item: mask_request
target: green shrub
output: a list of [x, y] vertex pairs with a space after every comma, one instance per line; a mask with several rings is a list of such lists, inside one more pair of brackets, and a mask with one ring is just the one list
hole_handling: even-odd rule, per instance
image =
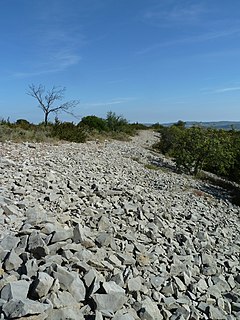
[[93, 115], [89, 116], [87, 116], [82, 118], [78, 125], [80, 127], [86, 127], [91, 130], [96, 130], [99, 132], [103, 131], [107, 131], [107, 125], [106, 120]]
[[187, 171], [196, 175], [202, 169], [224, 176], [228, 176], [229, 169], [230, 169], [234, 162], [234, 155], [231, 136], [227, 131], [212, 129], [207, 129], [199, 127], [191, 127], [191, 128], [183, 130], [183, 135], [181, 140], [179, 140], [173, 153], [178, 168], [184, 167]]
[[234, 145], [233, 137], [231, 133], [227, 131], [221, 130], [211, 129], [207, 129], [208, 145], [208, 155], [206, 163], [204, 167], [205, 170], [209, 171], [222, 176], [229, 177], [230, 171], [234, 164], [236, 156], [237, 156]]
[[110, 110], [107, 114], [106, 121], [108, 129], [108, 130], [113, 131], [125, 131], [126, 126], [128, 126], [128, 121], [120, 115], [116, 115], [116, 113], [111, 111]]
[[33, 125], [26, 120], [24, 119], [18, 119], [16, 122], [16, 126], [26, 130], [32, 129], [31, 128], [35, 126]]
[[163, 126], [163, 125], [158, 122], [153, 124], [150, 126], [150, 128], [155, 130], [158, 131], [166, 127]]
[[173, 149], [172, 154], [175, 159], [176, 165], [178, 169], [183, 169], [190, 173], [197, 174], [199, 170], [203, 169], [204, 164], [208, 156], [209, 150], [209, 141], [207, 136], [205, 130], [199, 127], [193, 127], [185, 130], [180, 129], [181, 135], [178, 136]]
[[130, 126], [132, 128], [135, 130], [147, 130], [151, 127], [145, 125], [141, 123], [135, 122], [137, 123], [131, 123]]
[[109, 138], [120, 140], [127, 140], [128, 136], [132, 136], [136, 133], [137, 129], [136, 125], [129, 124], [127, 120], [121, 116], [117, 115], [111, 111], [107, 113], [106, 119], [100, 118], [96, 116], [89, 116], [83, 117], [81, 121], [78, 123], [78, 127], [83, 129], [88, 132], [89, 137], [95, 136], [99, 133]]
[[183, 129], [185, 129], [186, 124], [187, 123], [181, 120], [178, 120], [178, 122], [174, 123], [173, 126]]
[[163, 127], [160, 129], [159, 130], [160, 136], [160, 140], [154, 146], [155, 149], [159, 149], [164, 155], [168, 155], [171, 156], [176, 148], [176, 146], [183, 137], [183, 132], [181, 128], [174, 126], [170, 126], [172, 127]]
[[77, 142], [77, 143], [86, 141], [86, 134], [83, 128], [77, 126], [71, 122], [63, 122], [57, 121], [57, 123], [56, 123], [52, 126], [51, 133], [53, 137], [56, 137], [61, 140], [64, 140], [72, 142]]
[[240, 176], [239, 168], [240, 142], [240, 138], [235, 139], [236, 133], [234, 133], [222, 130], [198, 127], [185, 128], [184, 122], [177, 124], [160, 130], [161, 136], [159, 143], [155, 146], [163, 153], [172, 156], [175, 160], [177, 169], [182, 170], [195, 175], [199, 173], [199, 171], [204, 170], [229, 178], [231, 176]]
[[233, 181], [240, 182], [240, 133], [239, 131], [235, 131], [231, 133], [232, 137], [232, 147], [234, 155], [234, 160], [233, 164], [229, 170], [228, 177]]

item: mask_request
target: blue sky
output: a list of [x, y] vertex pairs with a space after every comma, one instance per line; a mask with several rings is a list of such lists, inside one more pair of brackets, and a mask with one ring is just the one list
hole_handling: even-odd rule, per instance
[[79, 119], [62, 114], [59, 119], [77, 122], [83, 116], [94, 114], [103, 118], [109, 110], [124, 115], [129, 121], [148, 122], [171, 122], [179, 120], [213, 121], [222, 120], [240, 120], [240, 0], [191, 0], [10, 0], [0, 0], [0, 31], [1, 35], [0, 84], [0, 117], [14, 121], [21, 118], [37, 123], [43, 120], [43, 112], [37, 107], [36, 100], [25, 94], [30, 84], [42, 84], [51, 89], [53, 85], [66, 87], [65, 100], [79, 99], [80, 103], [75, 113]]

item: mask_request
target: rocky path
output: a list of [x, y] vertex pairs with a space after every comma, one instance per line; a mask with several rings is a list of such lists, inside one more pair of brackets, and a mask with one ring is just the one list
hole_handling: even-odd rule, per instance
[[218, 192], [208, 192], [210, 188], [187, 176], [173, 173], [164, 166], [154, 171], [151, 163], [165, 164], [166, 160], [151, 152], [148, 147], [159, 138], [153, 132], [144, 131], [129, 142], [107, 141], [103, 143], [91, 142], [83, 144], [62, 143], [54, 145], [25, 143], [19, 144], [9, 142], [0, 144], [0, 315], [0, 319], [48, 319], [129, 320], [240, 319], [240, 208], [232, 204]]

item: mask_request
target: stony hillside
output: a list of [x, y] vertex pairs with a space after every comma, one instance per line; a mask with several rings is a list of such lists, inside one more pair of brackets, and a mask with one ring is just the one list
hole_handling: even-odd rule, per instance
[[[240, 319], [240, 208], [231, 204], [222, 190], [205, 185], [190, 177], [174, 173], [163, 164], [167, 161], [147, 149], [157, 138], [155, 134], [146, 130], [129, 142], [104, 141], [81, 144], [16, 144], [9, 142], [0, 144], [0, 212], [1, 224], [0, 253], [1, 257], [0, 274], [0, 319], [80, 319], [96, 320], [111, 319], [115, 320]], [[151, 169], [151, 162], [158, 162], [164, 166], [158, 170]]]

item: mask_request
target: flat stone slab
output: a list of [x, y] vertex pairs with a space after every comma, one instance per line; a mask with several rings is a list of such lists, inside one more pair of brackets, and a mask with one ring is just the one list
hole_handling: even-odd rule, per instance
[[28, 294], [30, 283], [29, 281], [23, 280], [18, 280], [20, 281], [11, 282], [5, 285], [1, 291], [1, 299], [3, 299], [7, 301], [14, 299], [15, 300], [19, 300], [26, 299]]
[[50, 306], [51, 305], [41, 303], [37, 301], [35, 301], [28, 299], [22, 299], [20, 300], [12, 300], [3, 305], [2, 309], [6, 317], [11, 319], [13, 318], [17, 318], [30, 315], [39, 314], [44, 313]]
[[106, 294], [94, 294], [93, 297], [94, 301], [96, 305], [96, 310], [100, 311], [104, 316], [111, 317], [113, 316], [115, 312], [121, 309], [126, 301], [126, 298], [124, 294], [122, 293], [110, 293]]

